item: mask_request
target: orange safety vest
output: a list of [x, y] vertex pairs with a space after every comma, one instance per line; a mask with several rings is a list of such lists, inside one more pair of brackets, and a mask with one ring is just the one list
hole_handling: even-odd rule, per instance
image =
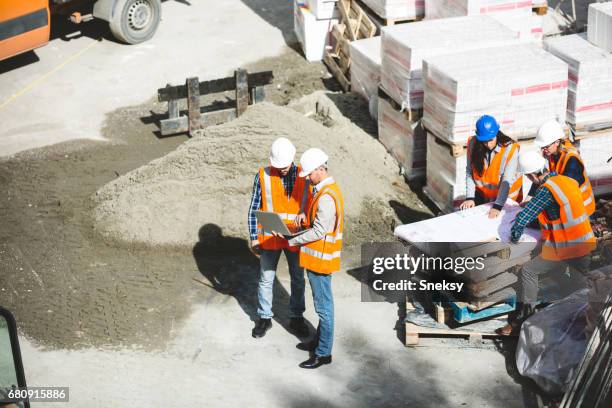
[[[294, 187], [289, 197], [286, 192], [279, 171], [272, 167], [259, 168], [259, 176], [261, 188], [261, 211], [275, 212], [280, 215], [286, 225], [291, 225], [294, 221], [297, 215], [305, 210], [311, 196], [310, 191], [310, 184], [302, 177], [296, 176]], [[275, 237], [268, 231], [263, 230], [262, 226], [258, 224], [258, 239], [260, 247], [265, 250], [278, 250], [287, 248], [293, 252], [297, 252], [300, 247], [289, 247], [286, 239]], [[297, 170], [298, 174], [301, 169], [298, 166]]]
[[563, 145], [564, 149], [561, 150], [557, 162], [552, 155], [549, 159], [549, 167], [550, 171], [562, 175], [564, 174], [565, 168], [570, 158], [574, 157], [579, 161], [583, 168], [583, 173], [584, 183], [580, 185], [580, 189], [583, 200], [583, 202], [589, 216], [593, 214], [595, 210], [595, 202], [594, 195], [590, 181], [587, 175], [586, 168], [577, 150], [573, 147], [569, 141], [566, 141]]
[[299, 259], [301, 267], [317, 273], [326, 274], [330, 274], [339, 271], [341, 266], [341, 260], [342, 238], [344, 226], [344, 205], [343, 196], [337, 184], [334, 182], [323, 187], [313, 198], [307, 214], [307, 221], [309, 226], [312, 226], [316, 217], [318, 206], [318, 202], [323, 195], [329, 195], [334, 201], [336, 212], [336, 219], [333, 231], [326, 233], [325, 237], [319, 240], [301, 246]]
[[[485, 167], [483, 173], [479, 174], [472, 167], [472, 177], [474, 181], [476, 190], [482, 197], [490, 202], [496, 200], [498, 194], [502, 176], [506, 169], [507, 164], [515, 154], [518, 154], [520, 148], [517, 143], [510, 143], [512, 144], [500, 147], [500, 151], [496, 153], [489, 165]], [[521, 201], [522, 185], [522, 178], [521, 174], [517, 173], [517, 180], [511, 185], [508, 197], [516, 201]], [[468, 141], [468, 150], [467, 154], [470, 155], [476, 139], [473, 136]]]
[[543, 188], [548, 188], [560, 208], [560, 219], [553, 220], [549, 219], [545, 211], [538, 215], [538, 219], [541, 225], [542, 238], [543, 242], [541, 258], [556, 261], [577, 258], [588, 254], [596, 248], [596, 240], [590, 223], [589, 216], [584, 205], [578, 183], [572, 178], [561, 175], [551, 177], [543, 184]]

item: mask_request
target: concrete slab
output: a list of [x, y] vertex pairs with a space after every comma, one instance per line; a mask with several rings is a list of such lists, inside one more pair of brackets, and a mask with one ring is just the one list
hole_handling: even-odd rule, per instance
[[[493, 349], [462, 348], [438, 342], [438, 347], [405, 348], [396, 335], [397, 305], [386, 303], [360, 303], [360, 282], [343, 272], [335, 275], [333, 283], [336, 309], [336, 333], [332, 364], [313, 371], [301, 369], [296, 365], [308, 357], [307, 353], [296, 349], [297, 339], [276, 323], [263, 339], [250, 338], [252, 323], [235, 299], [214, 293], [205, 304], [195, 305], [191, 316], [182, 327], [175, 327], [176, 337], [166, 350], [156, 354], [128, 348], [109, 350], [89, 349], [77, 351], [56, 350], [46, 351], [27, 341], [23, 341], [22, 347], [29, 386], [70, 386], [70, 407], [201, 407], [253, 406], [258, 407], [401, 407], [409, 406], [432, 407], [480, 406], [512, 408], [525, 406], [524, 390], [507, 374], [505, 356]], [[316, 325], [310, 291], [307, 286], [307, 319]], [[284, 267], [279, 280], [289, 291], [287, 272]]]
[[202, 80], [220, 77], [249, 62], [279, 54], [290, 34], [291, 2], [270, 6], [265, 1], [225, 0], [217, 1], [166, 2], [163, 5], [163, 20], [154, 38], [146, 43], [132, 46], [122, 45], [107, 39], [99, 41], [95, 35], [54, 39], [46, 46], [36, 50], [34, 55], [19, 57], [26, 62], [38, 60], [13, 69], [14, 61], [5, 61], [0, 64], [0, 156], [10, 155], [20, 151], [78, 138], [101, 138], [100, 130], [106, 114], [120, 107], [143, 103], [156, 95], [156, 90], [167, 83], [182, 84], [188, 76], [198, 76]]

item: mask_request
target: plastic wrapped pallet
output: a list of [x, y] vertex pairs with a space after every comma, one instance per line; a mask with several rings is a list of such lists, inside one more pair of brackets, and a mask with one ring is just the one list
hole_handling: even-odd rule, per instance
[[586, 137], [580, 140], [579, 144], [580, 154], [583, 160], [595, 194], [596, 196], [612, 193], [612, 162], [606, 162], [612, 155], [612, 130], [599, 132], [590, 137]]
[[410, 20], [424, 17], [425, 11], [425, 0], [362, 0], [369, 8], [379, 16], [386, 19], [401, 19]]
[[423, 105], [422, 65], [423, 59], [431, 56], [482, 48], [501, 46], [518, 42], [516, 33], [506, 27], [489, 16], [473, 16], [439, 20], [425, 21], [386, 27], [382, 31], [382, 45], [381, 85], [390, 96], [397, 102], [411, 109], [420, 109]]
[[324, 19], [339, 18], [340, 14], [336, 6], [337, 0], [306, 0], [306, 3], [314, 16], [318, 19]]
[[605, 2], [603, 3], [590, 3], [588, 11], [588, 24], [587, 29], [588, 41], [599, 47], [612, 52], [612, 2]]
[[425, 14], [427, 19], [434, 19], [463, 16], [504, 13], [509, 15], [513, 14], [527, 16], [531, 13], [533, 5], [531, 0], [426, 0], [425, 5]]
[[479, 50], [473, 50], [450, 55], [428, 57], [423, 64], [423, 77], [425, 84], [425, 90], [423, 122], [424, 127], [439, 137], [455, 144], [464, 144], [470, 135], [474, 134], [476, 120], [484, 114], [492, 115], [499, 121], [503, 132], [515, 139], [532, 137], [544, 121], [554, 119], [564, 123], [566, 115], [568, 76], [568, 65], [563, 61], [533, 44], [520, 44]]
[[336, 19], [317, 19], [305, 3], [294, 1], [294, 30], [303, 50], [305, 56], [308, 61], [321, 61], [325, 48], [328, 43], [331, 29], [333, 25], [339, 21]]
[[526, 14], [522, 13], [495, 13], [489, 15], [513, 31], [521, 42], [537, 42], [542, 41], [544, 28], [544, 16], [537, 15], [536, 13], [530, 13]]
[[377, 95], [378, 89], [380, 82], [380, 75], [381, 59], [380, 55], [381, 41], [380, 36], [354, 41], [350, 43], [350, 49], [351, 63], [350, 67], [351, 79], [351, 90], [361, 95], [369, 101]]
[[590, 124], [612, 122], [612, 55], [604, 50], [593, 45], [586, 40], [583, 35], [578, 34], [546, 39], [545, 44], [545, 49], [567, 62], [569, 66], [569, 79], [567, 121], [578, 127]]
[[378, 100], [378, 135], [380, 141], [403, 168], [405, 173], [405, 177], [410, 180], [424, 177], [426, 164], [426, 143], [425, 134], [419, 122], [410, 122], [404, 113], [397, 111], [388, 101], [381, 97]]

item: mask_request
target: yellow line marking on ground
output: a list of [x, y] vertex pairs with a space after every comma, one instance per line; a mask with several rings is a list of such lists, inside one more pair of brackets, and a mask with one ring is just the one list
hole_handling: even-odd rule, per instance
[[48, 72], [44, 74], [26, 86], [18, 92], [12, 95], [0, 105], [0, 110], [16, 99], [29, 91], [37, 85], [65, 66], [79, 57], [99, 42], [94, 40], [93, 42], [75, 54], [68, 58], [60, 64]]

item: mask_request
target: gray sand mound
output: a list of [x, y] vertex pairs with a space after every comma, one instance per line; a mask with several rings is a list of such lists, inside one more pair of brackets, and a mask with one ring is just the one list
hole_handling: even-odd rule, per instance
[[[399, 176], [397, 166], [378, 141], [343, 116], [328, 96], [321, 91], [285, 107], [264, 103], [250, 107], [246, 114], [231, 122], [206, 129], [167, 155], [120, 177], [100, 189], [95, 195], [96, 206], [94, 212], [96, 230], [109, 238], [148, 244], [191, 245], [199, 239], [198, 232], [205, 224], [217, 224], [224, 235], [248, 239], [247, 216], [254, 175], [259, 167], [267, 165], [270, 145], [277, 137], [284, 136], [293, 141], [298, 150], [296, 161], [304, 150], [310, 147], [322, 147], [330, 157], [330, 172], [336, 178], [345, 196], [347, 219], [347, 242], [352, 243], [392, 237], [391, 232], [396, 217], [389, 205], [390, 199], [403, 202], [415, 200]], [[314, 109], [325, 112], [326, 126], [308, 116], [318, 117]], [[367, 106], [363, 106], [363, 115], [367, 115]]]

